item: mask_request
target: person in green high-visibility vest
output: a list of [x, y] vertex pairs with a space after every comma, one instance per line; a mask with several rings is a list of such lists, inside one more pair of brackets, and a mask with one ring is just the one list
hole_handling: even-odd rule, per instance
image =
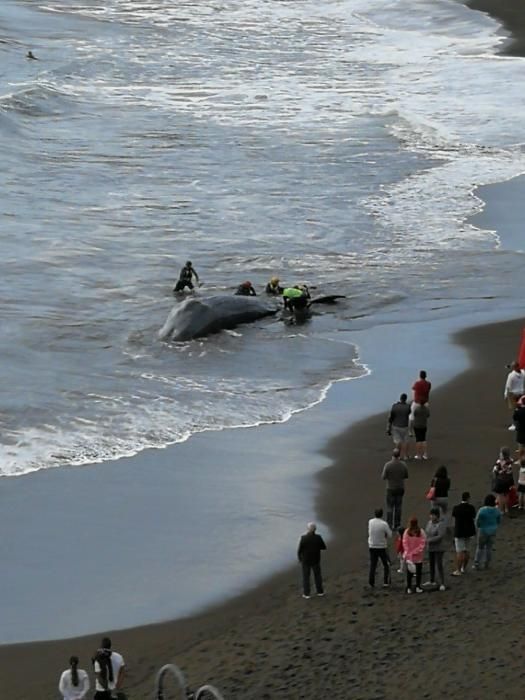
[[297, 286], [286, 288], [284, 289], [282, 294], [284, 302], [284, 307], [289, 310], [294, 312], [298, 310], [305, 310], [308, 306], [310, 295], [307, 285], [295, 285]]

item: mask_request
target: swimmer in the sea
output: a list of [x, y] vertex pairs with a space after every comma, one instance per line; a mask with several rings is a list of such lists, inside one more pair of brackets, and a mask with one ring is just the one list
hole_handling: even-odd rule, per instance
[[31, 50], [29, 50], [26, 55], [26, 58], [29, 59], [34, 60], [38, 60], [36, 56], [33, 54]]

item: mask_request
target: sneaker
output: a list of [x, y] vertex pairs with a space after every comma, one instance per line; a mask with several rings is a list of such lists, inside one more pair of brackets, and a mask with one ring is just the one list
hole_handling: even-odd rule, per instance
[[508, 427], [509, 432], [510, 431], [514, 431], [516, 430], [516, 426], [513, 424]]
[[309, 595], [304, 594], [301, 596], [305, 599], [309, 599], [312, 597]]
[[398, 569], [397, 572], [398, 574], [402, 574], [405, 572], [401, 569]]
[[479, 564], [476, 564], [476, 563], [471, 566], [473, 567], [471, 567], [473, 571], [479, 571], [480, 569], [480, 568]]
[[408, 595], [412, 594], [412, 590], [409, 588], [407, 589], [406, 590], [406, 594], [410, 594]]
[[322, 597], [326, 594], [323, 592], [317, 592], [316, 596], [317, 595], [318, 597]]
[[422, 587], [426, 588], [427, 587], [433, 587], [436, 585], [434, 581], [428, 581], [424, 583], [423, 582]]
[[416, 593], [422, 593], [424, 592], [422, 588], [416, 587]]
[[464, 573], [463, 570], [454, 570], [451, 575], [454, 576], [460, 576]]
[[441, 584], [439, 587], [439, 591], [446, 591], [446, 588], [444, 584]]
[[429, 458], [427, 454], [424, 454], [422, 457], [423, 460], [428, 460]]
[[417, 455], [413, 458], [416, 460], [420, 460], [422, 458], [418, 455]]
[[390, 588], [390, 583], [383, 583], [383, 588]]

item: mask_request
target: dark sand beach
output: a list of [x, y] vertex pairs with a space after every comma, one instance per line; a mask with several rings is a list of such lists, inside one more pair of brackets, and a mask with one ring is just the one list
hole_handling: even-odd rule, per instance
[[[459, 691], [466, 698], [486, 697], [497, 689], [502, 668], [508, 677], [521, 678], [520, 654], [508, 654], [508, 648], [517, 649], [521, 633], [519, 602], [524, 580], [521, 540], [525, 526], [525, 517], [506, 519], [498, 536], [492, 571], [470, 574], [459, 579], [449, 578], [450, 590], [409, 598], [403, 593], [403, 581], [395, 576], [392, 590], [371, 593], [365, 589], [367, 560], [366, 523], [372, 509], [382, 503], [384, 490], [378, 474], [392, 446], [385, 434], [384, 413], [358, 423], [326, 446], [334, 464], [319, 475], [318, 515], [331, 527], [334, 534], [324, 565], [328, 595], [322, 599], [303, 600], [299, 594], [299, 571], [296, 565], [235, 600], [188, 619], [112, 633], [115, 647], [125, 654], [129, 669], [126, 687], [130, 698], [150, 698], [154, 672], [165, 662], [176, 661], [185, 672], [191, 686], [213, 681], [228, 698], [394, 698], [399, 682], [408, 697], [436, 698]], [[426, 519], [428, 507], [423, 495], [436, 466], [447, 463], [452, 477], [451, 502], [458, 501], [461, 490], [470, 489], [477, 506], [489, 489], [491, 466], [500, 445], [514, 442], [506, 427], [509, 419], [501, 397], [506, 365], [516, 348], [524, 322], [516, 320], [460, 332], [456, 340], [468, 347], [473, 367], [433, 393], [430, 438], [431, 461], [422, 464], [411, 461], [405, 513]], [[2, 695], [15, 700], [49, 700], [56, 697], [57, 674], [73, 651], [87, 661], [98, 643], [98, 637], [0, 647]], [[506, 685], [505, 698], [521, 697], [519, 683]], [[494, 629], [506, 630], [504, 646], [494, 636]], [[452, 554], [450, 550], [446, 568], [452, 571]], [[501, 604], [501, 590], [505, 589], [505, 605]]]
[[510, 55], [523, 56], [525, 51], [525, 5], [518, 0], [469, 0], [466, 4], [473, 9], [485, 12], [502, 22], [507, 30], [511, 33], [511, 40], [505, 45], [503, 53]]
[[[393, 397], [386, 396], [385, 412], [357, 423], [328, 444], [325, 451], [333, 463], [318, 476], [317, 516], [332, 529], [333, 537], [324, 561], [327, 597], [305, 601], [300, 597], [298, 565], [291, 561], [290, 568], [231, 601], [185, 619], [110, 633], [116, 649], [124, 654], [129, 668], [125, 686], [130, 700], [152, 698], [154, 672], [164, 663], [174, 661], [182, 668], [191, 687], [213, 682], [227, 698], [266, 699], [323, 698], [373, 700], [397, 698], [401, 687], [406, 698], [430, 698], [458, 695], [469, 700], [492, 697], [504, 689], [504, 698], [522, 697], [520, 683], [523, 673], [520, 654], [521, 627], [520, 602], [525, 579], [524, 552], [520, 545], [525, 531], [525, 516], [505, 519], [497, 538], [492, 570], [448, 579], [449, 591], [406, 597], [401, 577], [395, 575], [392, 590], [366, 590], [367, 564], [366, 523], [373, 509], [383, 503], [384, 489], [379, 474], [392, 446], [385, 433], [385, 414]], [[482, 326], [459, 333], [454, 340], [468, 349], [472, 367], [432, 393], [432, 413], [429, 434], [431, 460], [426, 463], [409, 462], [410, 480], [405, 501], [405, 516], [415, 514], [425, 523], [429, 506], [423, 497], [435, 468], [446, 463], [452, 478], [451, 503], [459, 501], [461, 491], [469, 489], [477, 506], [490, 488], [490, 470], [501, 444], [514, 445], [514, 436], [506, 430], [508, 416], [502, 397], [506, 363], [515, 355], [524, 322], [519, 320]], [[72, 652], [80, 656], [85, 669], [101, 635], [0, 647], [0, 697], [12, 700], [55, 700], [58, 678]], [[521, 3], [474, 0], [468, 6], [491, 13], [513, 31], [513, 41], [506, 45], [505, 53], [522, 55], [525, 48], [525, 8]], [[447, 555], [447, 572], [452, 571], [452, 546]], [[80, 599], [77, 614], [87, 614]]]

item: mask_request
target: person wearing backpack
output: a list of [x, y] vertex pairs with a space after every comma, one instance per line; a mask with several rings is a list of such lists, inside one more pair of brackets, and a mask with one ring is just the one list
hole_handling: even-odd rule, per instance
[[111, 700], [113, 696], [114, 691], [118, 691], [121, 687], [124, 673], [125, 664], [122, 655], [117, 652], [111, 650], [111, 639], [105, 636], [101, 642], [101, 648], [98, 649], [93, 658], [93, 666], [96, 678], [94, 700]]

